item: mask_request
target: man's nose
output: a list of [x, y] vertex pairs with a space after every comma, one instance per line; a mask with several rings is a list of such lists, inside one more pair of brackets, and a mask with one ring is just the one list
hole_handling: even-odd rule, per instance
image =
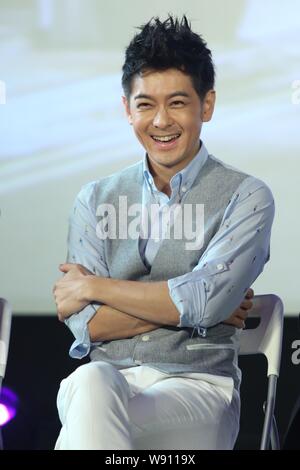
[[156, 113], [153, 120], [153, 125], [158, 128], [165, 128], [169, 126], [173, 122], [172, 119], [167, 111], [164, 107], [161, 107]]

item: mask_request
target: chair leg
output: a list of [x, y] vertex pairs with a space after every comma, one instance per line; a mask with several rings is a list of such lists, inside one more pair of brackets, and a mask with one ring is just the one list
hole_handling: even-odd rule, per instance
[[267, 400], [264, 406], [265, 416], [260, 449], [261, 450], [268, 450], [270, 445], [271, 435], [274, 431], [275, 433], [277, 429], [276, 422], [274, 427], [274, 410], [275, 406], [276, 392], [277, 376], [273, 375], [270, 375], [268, 381], [268, 387]]
[[280, 440], [277, 425], [276, 420], [274, 414], [273, 417], [271, 429], [271, 449], [274, 450], [280, 450]]

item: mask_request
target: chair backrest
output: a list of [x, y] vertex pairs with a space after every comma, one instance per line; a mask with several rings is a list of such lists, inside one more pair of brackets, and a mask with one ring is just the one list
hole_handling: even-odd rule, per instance
[[0, 381], [2, 380], [5, 374], [8, 352], [10, 337], [12, 310], [10, 304], [4, 299], [0, 297]]
[[253, 301], [253, 306], [249, 313], [249, 317], [260, 317], [260, 323], [256, 328], [243, 330], [240, 336], [240, 348], [239, 355], [245, 355], [261, 353], [266, 356], [268, 363], [268, 367], [267, 376], [274, 375], [278, 377], [279, 373], [281, 358], [282, 339], [283, 329], [283, 320], [284, 312], [282, 300], [277, 296], [272, 294], [254, 296]]

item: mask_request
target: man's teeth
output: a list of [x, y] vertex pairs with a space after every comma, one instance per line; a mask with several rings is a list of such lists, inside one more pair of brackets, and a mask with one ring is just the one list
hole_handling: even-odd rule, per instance
[[179, 137], [181, 135], [179, 134], [175, 134], [177, 135], [167, 136], [159, 136], [161, 137], [156, 136], [152, 136], [153, 139], [157, 141], [164, 142], [168, 142], [174, 139]]

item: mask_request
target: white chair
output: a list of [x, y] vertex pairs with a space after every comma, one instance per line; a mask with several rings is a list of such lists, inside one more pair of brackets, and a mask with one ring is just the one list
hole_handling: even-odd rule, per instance
[[268, 450], [271, 442], [271, 448], [275, 450], [280, 449], [280, 444], [274, 412], [276, 396], [276, 386], [279, 373], [281, 358], [284, 310], [282, 300], [277, 296], [272, 294], [266, 295], [258, 295], [253, 297], [253, 306], [249, 313], [249, 317], [260, 317], [260, 322], [256, 328], [243, 330], [240, 336], [240, 348], [239, 355], [243, 355], [264, 354], [268, 363], [267, 373], [268, 379], [268, 386], [267, 399], [264, 405], [265, 416], [261, 440], [260, 450]]
[[[0, 297], [0, 390], [1, 392], [2, 383], [5, 373], [7, 361], [10, 336], [11, 325], [12, 311], [10, 304], [4, 299]], [[0, 429], [0, 450], [3, 449], [3, 443], [2, 439], [1, 428]]]

